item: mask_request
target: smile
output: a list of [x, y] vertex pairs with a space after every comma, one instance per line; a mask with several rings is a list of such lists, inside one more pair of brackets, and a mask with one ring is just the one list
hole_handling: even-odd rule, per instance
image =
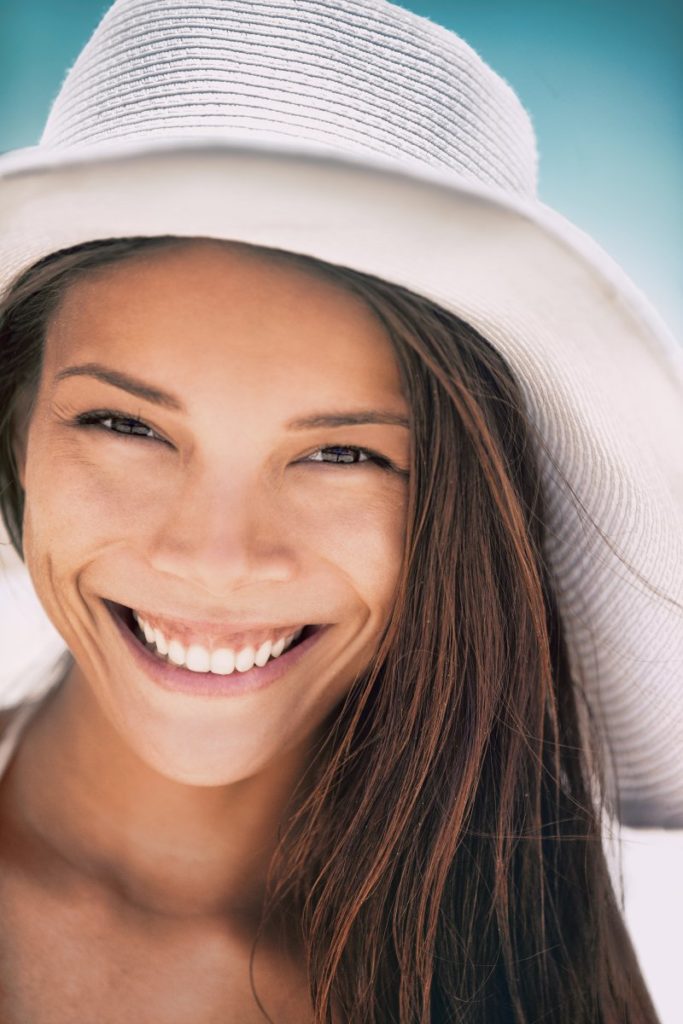
[[133, 609], [105, 599], [104, 603], [136, 664], [145, 671], [146, 675], [165, 689], [201, 696], [229, 696], [249, 693], [261, 689], [281, 677], [297, 664], [317, 642], [330, 625], [312, 625], [301, 627], [292, 634], [273, 643], [267, 640], [257, 649], [249, 645], [238, 650], [222, 647], [211, 651], [199, 644], [185, 645], [171, 637], [167, 638], [147, 624], [147, 631]]
[[210, 672], [221, 675], [228, 675], [234, 671], [244, 672], [256, 666], [263, 667], [271, 658], [275, 659], [279, 657], [303, 636], [304, 629], [313, 627], [301, 627], [287, 635], [278, 639], [268, 639], [259, 645], [229, 646], [225, 644], [215, 648], [211, 648], [198, 642], [184, 643], [179, 639], [165, 634], [161, 629], [154, 627], [135, 611], [131, 612], [135, 621], [133, 628], [139, 639], [147, 644], [152, 651], [162, 659], [194, 672]]

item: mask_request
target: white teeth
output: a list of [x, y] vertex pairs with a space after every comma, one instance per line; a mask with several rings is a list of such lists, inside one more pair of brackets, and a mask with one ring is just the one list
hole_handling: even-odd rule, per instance
[[274, 645], [272, 641], [268, 640], [261, 645], [255, 653], [254, 662], [258, 667], [263, 667], [269, 659], [274, 648]]
[[249, 670], [254, 666], [255, 649], [251, 646], [247, 646], [247, 647], [239, 651], [236, 656], [236, 670], [242, 672]]
[[228, 648], [219, 648], [211, 652], [201, 644], [190, 644], [187, 648], [178, 640], [166, 638], [162, 631], [146, 622], [137, 612], [133, 611], [134, 617], [150, 646], [161, 656], [167, 656], [167, 660], [178, 666], [183, 666], [192, 671], [205, 673], [210, 672], [221, 675], [231, 674], [235, 671], [244, 672], [256, 666], [263, 667], [269, 659], [278, 657], [302, 634], [303, 626], [287, 637], [279, 639], [275, 644], [268, 639], [256, 649], [252, 646], [248, 646], [236, 652]]
[[[273, 657], [278, 657], [282, 652], [287, 641], [287, 638], [282, 638], [273, 645], [272, 652]], [[301, 631], [300, 629], [294, 636], [293, 639], [297, 637]]]
[[182, 643], [176, 640], [171, 640], [169, 644], [168, 659], [176, 665], [181, 666], [185, 663], [186, 649]]
[[210, 668], [210, 653], [203, 646], [196, 644], [192, 644], [187, 648], [185, 660], [186, 667], [192, 671], [201, 672], [208, 672]]
[[155, 644], [159, 653], [165, 656], [168, 652], [168, 643], [164, 635], [160, 630], [155, 628], [153, 631], [153, 637], [149, 642]]
[[210, 671], [216, 674], [225, 675], [232, 674], [235, 668], [235, 658], [234, 653], [229, 649], [223, 648], [217, 650], [212, 653], [211, 658]]

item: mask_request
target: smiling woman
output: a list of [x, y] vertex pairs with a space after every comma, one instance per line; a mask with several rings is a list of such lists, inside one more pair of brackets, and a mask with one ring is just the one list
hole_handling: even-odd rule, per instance
[[[252, 712], [243, 702], [222, 712], [207, 704], [196, 738], [207, 762], [204, 769], [189, 743], [178, 743], [178, 727], [188, 739], [184, 708], [166, 696], [125, 682], [130, 655], [107, 622], [113, 653], [102, 653], [96, 637], [105, 599], [139, 612], [151, 627], [163, 631], [160, 644], [145, 657], [146, 677], [180, 693], [241, 696], [277, 678], [315, 642], [314, 661], [330, 650], [330, 624], [350, 666], [366, 664], [391, 606], [404, 541], [409, 454], [408, 412], [388, 338], [369, 308], [328, 276], [306, 272], [292, 260], [221, 242], [139, 243], [136, 257], [113, 262], [121, 243], [109, 250], [110, 265], [72, 281], [51, 317], [41, 358], [42, 381], [32, 396], [30, 425], [20, 437], [19, 478], [23, 492], [33, 496], [24, 513], [22, 550], [50, 618], [94, 674], [109, 666], [102, 701], [143, 759], [182, 781], [224, 783], [245, 769], [226, 737], [225, 713], [244, 745]], [[270, 739], [265, 736], [265, 716], [242, 756], [247, 765], [272, 758], [274, 741], [287, 748], [304, 737], [308, 714], [330, 709], [341, 695], [338, 684], [330, 690], [311, 689], [293, 714], [286, 691], [271, 693], [263, 714], [272, 718]], [[256, 651], [307, 626], [326, 626], [276, 662], [255, 667]], [[236, 656], [230, 685], [222, 678], [226, 649]], [[206, 653], [215, 660], [214, 671], [201, 671]], [[73, 529], [73, 509], [79, 508], [79, 531]], [[120, 367], [135, 368], [138, 384]], [[219, 746], [227, 763], [215, 760]]]
[[[316, 1000], [329, 999], [337, 1021], [360, 1020], [354, 986], [378, 956], [383, 987], [394, 974], [394, 958], [423, 946], [417, 900], [428, 893], [449, 913], [431, 940], [433, 1005], [477, 997], [487, 1022], [544, 983], [543, 1005], [563, 1003], [573, 1023], [585, 998], [608, 999], [592, 960], [598, 948], [612, 984], [630, 986], [643, 1021], [651, 1011], [605, 866], [560, 624], [543, 561], [544, 500], [532, 454], [534, 442], [513, 375], [499, 354], [471, 326], [403, 288], [307, 257], [207, 239], [107, 239], [51, 255], [26, 272], [6, 297], [0, 323], [4, 366], [3, 514], [45, 608], [73, 654], [67, 674], [42, 702], [3, 788], [3, 900], [14, 923], [5, 981], [11, 1006], [38, 1015], [65, 983], [61, 955], [24, 920], [36, 911], [74, 932], [70, 952], [83, 960], [82, 987], [91, 987], [99, 956], [125, 970], [135, 944], [144, 945], [145, 965], [122, 1005], [164, 1007], [194, 991], [193, 1020], [215, 1007], [256, 1020], [240, 967], [262, 942], [260, 999], [277, 1020], [306, 1021]], [[380, 941], [388, 905], [405, 908], [393, 949]], [[544, 931], [554, 971], [545, 983], [530, 954]], [[41, 995], [26, 989], [27, 958], [39, 955], [45, 974]], [[45, 909], [41, 880], [48, 870], [62, 881]], [[274, 659], [272, 643], [300, 631], [298, 642]], [[97, 984], [91, 998], [98, 1015], [110, 996]], [[485, 976], [466, 964], [501, 956]], [[173, 939], [180, 931], [192, 955], [182, 962]], [[530, 956], [524, 974], [510, 974], [511, 958]], [[50, 793], [31, 783], [49, 771]]]
[[42, 606], [69, 650], [48, 686], [4, 708], [0, 744], [0, 1017], [2, 1023], [140, 1020], [201, 1024], [658, 1024], [606, 865], [602, 823], [675, 824], [683, 821], [681, 625], [680, 353], [654, 311], [604, 251], [536, 197], [537, 149], [531, 121], [513, 91], [456, 35], [385, 0], [116, 0], [66, 77], [37, 146], [0, 156], [0, 513]]

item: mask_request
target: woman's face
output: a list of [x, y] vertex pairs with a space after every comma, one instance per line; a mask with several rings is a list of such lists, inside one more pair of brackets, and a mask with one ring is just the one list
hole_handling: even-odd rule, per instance
[[[189, 241], [183, 246], [102, 268], [70, 287], [48, 329], [41, 382], [30, 424], [17, 441], [25, 496], [25, 559], [42, 605], [74, 654], [78, 682], [127, 744], [149, 765], [177, 781], [216, 785], [244, 779], [287, 752], [303, 749], [372, 657], [391, 610], [404, 545], [410, 456], [409, 430], [399, 424], [295, 425], [292, 420], [373, 409], [408, 418], [390, 341], [364, 304], [341, 287], [294, 266], [246, 249], [213, 242]], [[168, 691], [153, 680], [132, 655], [104, 599], [141, 611], [191, 642], [195, 628], [207, 644], [225, 647], [233, 622], [329, 626], [302, 659], [270, 686], [236, 696], [200, 696]], [[174, 396], [172, 401], [155, 402], [85, 373], [57, 375], [83, 364], [96, 364]], [[335, 449], [348, 458], [348, 445], [371, 449], [397, 468], [384, 468], [375, 462], [335, 463]], [[79, 415], [109, 409], [126, 420], [77, 426]], [[130, 419], [142, 420], [145, 436], [123, 435]]]

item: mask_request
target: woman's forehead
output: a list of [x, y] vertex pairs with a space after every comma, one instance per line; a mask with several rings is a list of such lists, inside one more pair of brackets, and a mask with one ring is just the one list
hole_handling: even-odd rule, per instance
[[163, 387], [163, 379], [181, 381], [185, 389], [204, 388], [226, 376], [247, 386], [264, 387], [264, 366], [271, 384], [307, 386], [360, 393], [400, 392], [400, 380], [393, 347], [383, 325], [362, 299], [341, 285], [288, 261], [216, 245], [193, 244], [106, 266], [80, 278], [69, 287], [46, 332], [46, 366], [56, 375], [72, 364], [103, 363], [118, 372], [134, 371]]

